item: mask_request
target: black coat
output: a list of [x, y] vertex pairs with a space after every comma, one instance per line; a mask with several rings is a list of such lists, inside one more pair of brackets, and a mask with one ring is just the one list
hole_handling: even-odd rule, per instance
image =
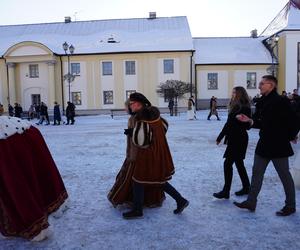
[[75, 105], [72, 103], [71, 103], [67, 105], [66, 112], [66, 116], [70, 118], [75, 117]]
[[256, 106], [256, 111], [253, 117], [254, 122], [253, 127], [261, 129], [259, 133], [260, 137], [259, 141], [258, 141], [255, 153], [263, 157], [268, 158], [279, 158], [288, 157], [294, 154], [290, 142], [291, 140], [295, 139], [299, 130], [299, 125], [298, 125], [295, 111], [292, 108], [290, 103], [288, 99], [280, 96], [276, 91], [273, 91], [266, 96], [262, 96]]
[[225, 140], [227, 144], [227, 147], [223, 157], [225, 158], [238, 159], [244, 159], [245, 157], [248, 144], [248, 135], [247, 130], [250, 128], [250, 124], [248, 123], [241, 122], [236, 119], [236, 115], [240, 114], [244, 114], [251, 118], [251, 111], [250, 107], [242, 107], [234, 110], [228, 114], [228, 118], [221, 132], [217, 138], [217, 141], [220, 142], [225, 135]]
[[54, 107], [54, 120], [61, 121], [61, 117], [60, 108], [58, 104], [57, 103]]

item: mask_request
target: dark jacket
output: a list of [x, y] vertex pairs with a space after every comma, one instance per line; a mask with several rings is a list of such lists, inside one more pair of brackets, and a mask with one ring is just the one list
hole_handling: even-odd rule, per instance
[[59, 121], [61, 121], [61, 116], [60, 109], [58, 104], [57, 103], [54, 107], [54, 120]]
[[288, 157], [293, 155], [293, 151], [290, 142], [291, 140], [295, 139], [299, 130], [299, 125], [298, 125], [295, 111], [292, 108], [288, 99], [282, 97], [274, 90], [266, 96], [261, 97], [259, 101], [256, 106], [256, 111], [253, 117], [254, 123], [252, 127], [261, 129], [259, 133], [260, 138], [258, 142], [255, 153], [263, 157], [268, 158], [279, 158]]
[[44, 104], [40, 106], [40, 115], [43, 116], [47, 116], [48, 114], [48, 107]]
[[226, 137], [227, 147], [223, 157], [225, 158], [238, 159], [243, 159], [245, 158], [248, 142], [248, 135], [247, 131], [250, 127], [250, 124], [248, 123], [241, 122], [236, 119], [236, 115], [240, 114], [244, 114], [251, 118], [251, 111], [250, 107], [242, 107], [229, 113], [228, 118], [221, 132], [217, 138], [217, 141], [220, 142], [224, 136]]
[[69, 117], [75, 117], [75, 105], [73, 103], [69, 103], [67, 106], [66, 111], [66, 116]]

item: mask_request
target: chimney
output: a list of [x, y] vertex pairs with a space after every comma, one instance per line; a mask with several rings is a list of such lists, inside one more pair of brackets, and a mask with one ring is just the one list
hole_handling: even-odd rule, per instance
[[71, 21], [71, 17], [70, 16], [66, 16], [64, 20], [65, 23], [70, 23]]
[[156, 12], [149, 12], [149, 19], [156, 19]]
[[255, 29], [251, 31], [251, 33], [250, 37], [253, 38], [257, 38], [258, 37], [257, 33], [257, 29]]

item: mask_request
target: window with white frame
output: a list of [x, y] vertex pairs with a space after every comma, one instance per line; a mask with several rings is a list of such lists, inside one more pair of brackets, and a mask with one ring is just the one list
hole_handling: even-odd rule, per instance
[[29, 67], [29, 74], [30, 78], [38, 78], [39, 76], [39, 71], [38, 64], [30, 64]]
[[81, 92], [71, 92], [72, 103], [76, 105], [82, 105]]
[[256, 81], [257, 77], [256, 76], [256, 72], [247, 72], [247, 89], [256, 89], [257, 84]]
[[108, 62], [102, 62], [102, 75], [112, 75], [112, 62], [110, 61], [106, 61]]
[[208, 90], [214, 90], [218, 89], [218, 73], [208, 73], [207, 77], [208, 81], [207, 79], [208, 86]]
[[131, 94], [136, 92], [136, 90], [126, 90], [126, 100], [128, 100], [130, 95]]
[[80, 75], [80, 63], [71, 63], [71, 74], [76, 75]]
[[103, 91], [103, 96], [104, 104], [113, 104], [113, 91]]
[[125, 61], [125, 74], [128, 75], [135, 75], [136, 73], [135, 61]]
[[163, 62], [164, 72], [165, 74], [169, 74], [174, 73], [174, 60], [172, 59], [164, 59]]

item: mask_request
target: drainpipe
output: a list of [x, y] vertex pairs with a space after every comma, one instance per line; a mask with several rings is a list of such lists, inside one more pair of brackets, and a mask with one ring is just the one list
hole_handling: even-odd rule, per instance
[[6, 68], [7, 80], [7, 97], [8, 105], [10, 104], [10, 100], [9, 85], [9, 75], [7, 62], [5, 57], [4, 59]]
[[63, 114], [65, 114], [65, 110], [64, 97], [64, 88], [63, 86], [64, 82], [63, 73], [62, 60], [61, 55], [59, 56], [60, 60], [61, 74], [61, 82], [62, 98], [62, 106]]
[[[192, 53], [190, 59], [190, 85], [191, 83], [190, 92], [190, 96], [194, 95], [193, 94], [193, 85], [192, 87], [193, 81], [193, 57], [194, 51], [190, 52]], [[195, 101], [196, 111], [197, 109], [197, 104], [196, 91], [195, 93]]]

